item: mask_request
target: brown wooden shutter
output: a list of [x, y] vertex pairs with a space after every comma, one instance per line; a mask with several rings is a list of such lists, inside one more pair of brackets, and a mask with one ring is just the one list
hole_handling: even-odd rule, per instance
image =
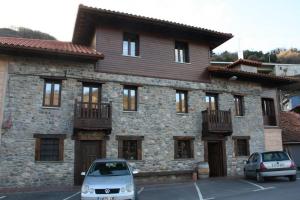
[[194, 141], [192, 140], [190, 140], [190, 144], [191, 156], [190, 154], [191, 158], [194, 158]]
[[35, 147], [35, 160], [38, 161], [40, 160], [40, 138], [36, 138]]
[[178, 141], [176, 140], [174, 140], [174, 157], [175, 159], [178, 158]]
[[118, 158], [123, 158], [123, 140], [118, 140]]
[[59, 161], [63, 161], [64, 157], [64, 139], [63, 138], [59, 138]]
[[142, 140], [137, 140], [137, 160], [142, 160]]

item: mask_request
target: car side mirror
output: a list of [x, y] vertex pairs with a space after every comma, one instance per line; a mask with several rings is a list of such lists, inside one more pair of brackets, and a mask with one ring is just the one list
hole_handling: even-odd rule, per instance
[[133, 169], [132, 174], [138, 174], [139, 172], [139, 170], [137, 169]]
[[81, 176], [85, 176], [86, 174], [86, 172], [81, 172]]

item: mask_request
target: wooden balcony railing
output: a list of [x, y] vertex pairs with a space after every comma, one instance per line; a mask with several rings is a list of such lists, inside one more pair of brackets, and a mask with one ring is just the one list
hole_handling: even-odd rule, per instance
[[204, 134], [219, 133], [225, 135], [231, 135], [232, 131], [231, 111], [211, 110], [204, 110], [206, 111], [202, 111], [202, 120], [203, 118], [202, 125], [203, 132]]
[[74, 128], [76, 129], [91, 130], [111, 130], [112, 126], [112, 103], [90, 103], [80, 102], [76, 100], [75, 99], [74, 120]]

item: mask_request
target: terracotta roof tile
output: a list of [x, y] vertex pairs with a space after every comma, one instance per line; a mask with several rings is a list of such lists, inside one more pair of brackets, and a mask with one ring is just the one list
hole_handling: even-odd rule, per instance
[[284, 143], [293, 142], [300, 142], [300, 114], [293, 112], [281, 112], [280, 115], [280, 126], [282, 130], [282, 138]]
[[0, 37], [0, 48], [6, 49], [25, 50], [30, 50], [43, 53], [53, 53], [69, 55], [78, 56], [88, 57], [92, 58], [97, 59], [103, 58], [103, 55], [95, 50], [86, 46], [74, 44], [70, 42], [65, 42], [53, 40], [30, 39], [25, 38], [5, 37]]
[[291, 77], [277, 76], [269, 74], [258, 73], [242, 71], [239, 70], [226, 67], [216, 66], [210, 66], [207, 68], [210, 73], [214, 74], [228, 77], [233, 76], [237, 76], [238, 79], [246, 79], [249, 81], [266, 82], [273, 83], [293, 83], [300, 82], [300, 80], [299, 78]]
[[238, 59], [237, 61], [233, 62], [234, 63], [228, 65], [227, 68], [231, 68], [238, 65], [242, 64], [246, 65], [259, 67], [263, 65], [262, 64], [261, 62], [245, 59]]

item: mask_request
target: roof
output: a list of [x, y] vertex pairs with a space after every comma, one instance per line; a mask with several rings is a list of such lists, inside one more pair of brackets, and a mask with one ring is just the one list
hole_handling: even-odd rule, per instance
[[206, 43], [208, 43], [211, 48], [212, 49], [220, 45], [234, 36], [229, 33], [224, 33], [207, 29], [183, 24], [169, 21], [142, 16], [126, 13], [97, 8], [80, 5], [79, 6], [73, 34], [73, 42], [77, 44], [82, 44], [89, 45], [92, 40], [97, 24], [114, 25], [120, 28], [127, 29], [133, 27], [142, 31], [145, 32], [165, 34], [171, 37], [183, 37], [196, 40], [200, 40]]
[[229, 78], [233, 76], [236, 76], [238, 80], [242, 80], [258, 82], [272, 85], [273, 84], [288, 84], [300, 82], [300, 79], [292, 77], [277, 76], [269, 74], [256, 73], [252, 72], [248, 72], [230, 68], [226, 67], [214, 66], [210, 66], [207, 68], [210, 73], [215, 75], [218, 76]]
[[74, 44], [70, 42], [65, 42], [53, 40], [30, 39], [26, 38], [6, 37], [0, 37], [0, 52], [5, 53], [14, 53], [18, 52], [21, 54], [25, 53], [38, 54], [46, 54], [66, 56], [81, 57], [86, 59], [97, 60], [104, 57], [103, 55], [95, 50], [86, 46]]
[[287, 143], [300, 142], [300, 114], [293, 112], [281, 112], [280, 115], [280, 126], [282, 130], [282, 135], [283, 143]]
[[262, 66], [262, 63], [257, 61], [250, 60], [244, 59], [238, 59], [238, 60], [228, 65], [227, 68], [232, 68], [234, 67], [242, 64], [245, 65], [258, 67]]

